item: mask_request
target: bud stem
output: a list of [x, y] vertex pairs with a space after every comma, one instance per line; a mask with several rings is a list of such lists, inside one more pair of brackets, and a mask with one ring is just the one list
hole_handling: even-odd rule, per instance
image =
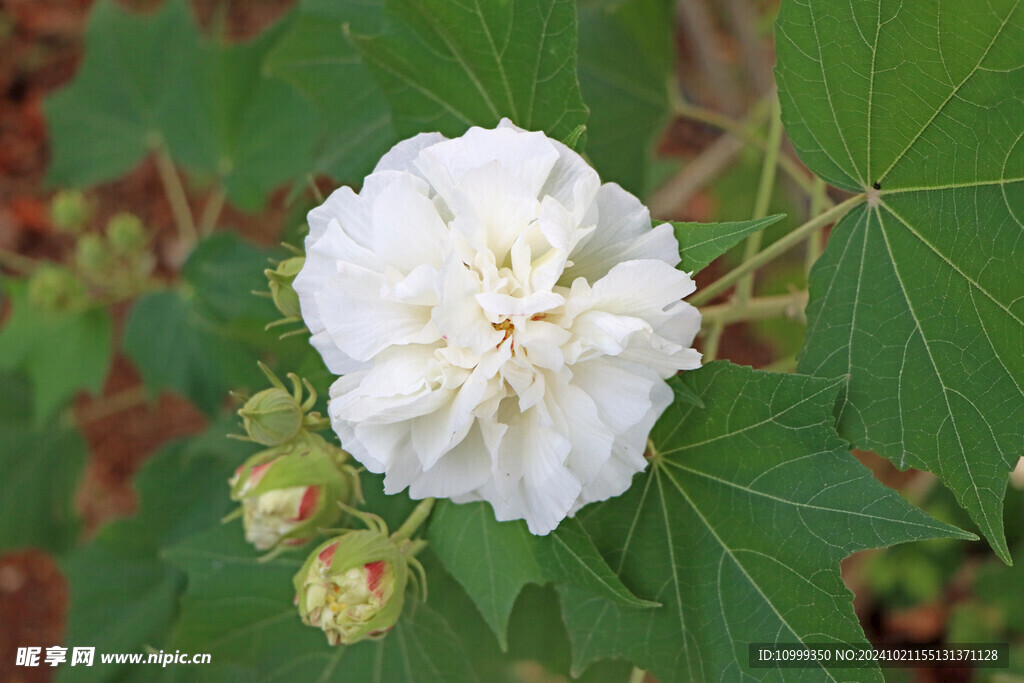
[[421, 501], [397, 531], [391, 537], [395, 539], [409, 539], [412, 535], [429, 516], [435, 503], [435, 498], [430, 497]]

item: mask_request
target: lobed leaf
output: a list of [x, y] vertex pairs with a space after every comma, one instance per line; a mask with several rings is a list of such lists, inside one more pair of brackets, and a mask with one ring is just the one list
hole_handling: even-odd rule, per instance
[[861, 448], [875, 450], [901, 468], [911, 466], [934, 472], [951, 489], [1001, 557], [1010, 562], [1000, 515], [1007, 476], [1024, 448], [1024, 196], [1024, 7], [1018, 0], [911, 3], [874, 1], [843, 5], [825, 2], [784, 1], [777, 26], [777, 76], [785, 128], [806, 165], [839, 188], [868, 193], [867, 204], [850, 212], [834, 229], [828, 247], [811, 274], [807, 338], [799, 363], [801, 371], [824, 377], [849, 377], [837, 406], [840, 433]]

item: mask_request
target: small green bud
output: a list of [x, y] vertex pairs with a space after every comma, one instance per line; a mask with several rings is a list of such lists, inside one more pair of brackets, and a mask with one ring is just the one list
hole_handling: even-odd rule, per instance
[[111, 255], [106, 244], [100, 236], [93, 234], [85, 234], [80, 237], [76, 245], [75, 262], [82, 272], [87, 274], [101, 277], [107, 275], [111, 265]]
[[73, 234], [79, 234], [90, 217], [92, 210], [89, 202], [82, 192], [75, 190], [64, 190], [57, 193], [51, 201], [50, 212], [54, 226], [60, 230]]
[[63, 266], [47, 264], [40, 267], [31, 274], [28, 283], [28, 298], [31, 305], [43, 311], [50, 312], [55, 312], [67, 310], [83, 304], [86, 299], [85, 290], [80, 280], [69, 270]]
[[410, 542], [392, 540], [381, 530], [369, 529], [348, 532], [317, 547], [294, 578], [297, 605], [303, 623], [323, 630], [330, 645], [350, 645], [365, 639], [384, 637], [401, 616], [409, 574], [409, 562], [414, 560], [406, 554]]
[[106, 227], [106, 235], [112, 249], [120, 255], [130, 255], [138, 252], [145, 245], [146, 239], [145, 229], [139, 218], [130, 213], [123, 212], [117, 214], [111, 218]]
[[301, 455], [279, 447], [258, 453], [241, 466], [230, 480], [232, 499], [240, 503], [246, 537], [258, 550], [268, 550], [280, 544], [297, 545], [307, 542], [320, 529], [337, 521], [343, 511], [339, 503], [349, 504], [356, 490], [356, 473], [351, 467], [341, 465], [327, 452], [315, 448]]
[[254, 441], [267, 446], [276, 446], [287, 442], [296, 436], [303, 427], [303, 410], [290, 392], [285, 389], [274, 387], [259, 392], [249, 399], [238, 412], [242, 419], [245, 430]]
[[296, 256], [280, 262], [275, 269], [268, 269], [264, 271], [268, 279], [269, 288], [273, 301], [280, 312], [287, 318], [301, 318], [301, 314], [298, 296], [292, 285], [296, 277], [304, 265], [305, 256]]

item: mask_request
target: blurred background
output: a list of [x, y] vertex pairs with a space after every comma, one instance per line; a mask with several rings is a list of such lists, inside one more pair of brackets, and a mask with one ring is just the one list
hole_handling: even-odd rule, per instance
[[[103, 234], [115, 216], [130, 212], [144, 227], [146, 276], [174, 280], [181, 262], [175, 215], [157, 155], [151, 155], [121, 178], [85, 190], [86, 211], [74, 232], [53, 212], [58, 189], [46, 182], [52, 151], [42, 102], [72, 80], [82, 59], [91, 0], [0, 0], [0, 268], [7, 277], [22, 277], [45, 263], [76, 258], [81, 234]], [[751, 216], [770, 124], [773, 78], [772, 23], [778, 8], [776, 0], [679, 0], [665, 12], [674, 21], [675, 83], [679, 96], [657, 127], [642, 191], [655, 218], [694, 221], [744, 220]], [[1019, 561], [1014, 568], [1002, 565], [984, 542], [935, 541], [861, 553], [845, 561], [842, 571], [869, 639], [894, 643], [1009, 642], [1019, 655], [1024, 637], [1024, 499], [1019, 478], [1010, 487], [1006, 501], [1007, 538]], [[80, 392], [59, 419], [81, 431], [86, 455], [82, 477], [71, 482], [78, 539], [90, 539], [104, 522], [134, 513], [137, 503], [133, 477], [142, 463], [170, 439], [202, 432], [210, 422], [206, 414], [173, 390], [149, 397], [135, 364], [118, 350], [96, 393]], [[0, 681], [48, 681], [51, 670], [14, 668], [16, 646], [32, 642], [62, 642], [70, 593], [59, 564], [45, 547], [0, 547]], [[805, 291], [809, 255], [797, 250], [760, 273], [756, 287], [760, 295], [795, 296], [792, 312], [784, 317], [729, 326], [715, 343], [718, 357], [761, 368], [791, 371], [804, 334], [799, 292]], [[304, 212], [313, 204], [315, 192], [332, 190], [336, 181], [326, 172], [310, 180], [315, 187], [271, 190], [261, 211], [241, 211], [230, 200], [216, 207], [219, 221], [253, 242], [270, 247], [301, 232]], [[201, 28], [231, 41], [247, 41], [275, 24], [297, 4], [295, 0], [194, 0], [189, 4]], [[970, 530], [974, 526], [932, 474], [899, 470], [872, 453], [855, 453], [877, 478], [935, 517]], [[779, 175], [768, 213], [785, 213], [798, 224], [823, 202], [843, 198], [816, 184], [784, 140]], [[968, 670], [889, 670], [885, 678], [896, 681], [1024, 680], [1011, 670], [973, 675]], [[209, 189], [201, 183], [183, 183], [184, 199], [197, 216], [210, 209]], [[700, 274], [699, 287], [737, 264], [740, 254], [732, 252]], [[115, 331], [123, 327], [132, 296], [111, 299], [110, 310]], [[4, 524], [18, 524], [22, 511], [0, 501]], [[152, 11], [161, 0], [136, 0], [119, 3], [136, 11]], [[14, 379], [4, 379], [0, 401], [19, 401]], [[770, 228], [765, 238], [769, 242], [796, 223], [785, 221]], [[526, 664], [521, 673], [528, 680], [548, 680]], [[10, 324], [11, 308], [5, 296], [0, 325]], [[0, 455], [0, 459], [34, 456], [30, 449]], [[16, 441], [0, 439], [0, 449], [15, 448]], [[616, 5], [594, 0], [585, 6]]]

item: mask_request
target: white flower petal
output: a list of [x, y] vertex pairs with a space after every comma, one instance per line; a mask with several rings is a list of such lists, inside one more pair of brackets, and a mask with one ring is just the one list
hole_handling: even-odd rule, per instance
[[348, 373], [332, 385], [328, 413], [344, 447], [371, 471], [385, 474], [385, 491], [490, 502], [498, 520], [525, 519], [531, 532], [544, 535], [584, 504], [622, 493], [645, 464], [647, 434], [673, 397], [664, 380], [680, 369], [698, 367], [701, 355], [690, 347], [700, 327], [700, 312], [681, 300], [695, 288], [690, 276], [673, 269], [680, 259], [671, 224], [651, 228], [648, 210], [615, 184], [601, 185], [597, 174], [567, 146], [504, 121], [494, 130], [474, 128], [455, 140], [424, 134], [396, 146], [365, 181], [359, 195], [342, 188], [311, 214], [306, 263], [295, 284], [312, 342], [333, 372]]

